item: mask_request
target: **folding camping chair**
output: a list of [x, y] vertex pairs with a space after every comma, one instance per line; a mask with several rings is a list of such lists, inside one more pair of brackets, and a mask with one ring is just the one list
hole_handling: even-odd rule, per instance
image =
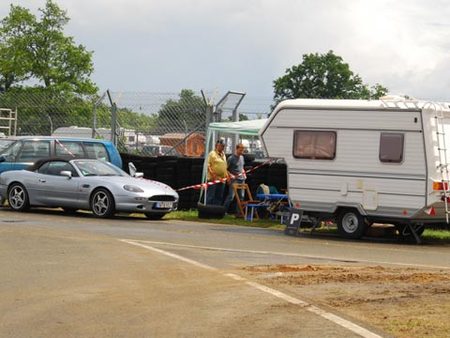
[[[253, 218], [259, 219], [258, 213], [255, 214], [255, 209], [263, 208], [267, 207], [265, 203], [261, 201], [257, 200], [253, 200], [253, 197], [249, 188], [247, 184], [243, 183], [234, 183], [232, 186], [235, 195], [237, 206], [239, 210], [240, 215], [244, 217], [247, 220], [253, 221]], [[241, 195], [237, 192], [240, 190], [244, 190], [244, 195], [242, 200]]]

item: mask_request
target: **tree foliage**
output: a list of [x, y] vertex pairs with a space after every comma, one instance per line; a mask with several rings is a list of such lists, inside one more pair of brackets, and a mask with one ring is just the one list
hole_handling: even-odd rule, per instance
[[[53, 0], [47, 0], [43, 8], [39, 9], [37, 16], [24, 7], [11, 5], [9, 14], [0, 21], [0, 108], [18, 109], [18, 134], [29, 135], [47, 135], [58, 127], [77, 126], [92, 127], [94, 105], [98, 99], [97, 88], [90, 78], [93, 71], [92, 52], [86, 50], [84, 46], [76, 44], [73, 37], [65, 35], [64, 30], [70, 19], [65, 11], [60, 8]], [[119, 122], [124, 128], [137, 129], [155, 128], [155, 117], [137, 113], [122, 108], [118, 113]], [[111, 113], [109, 105], [101, 104], [96, 107], [98, 128], [111, 128]]]
[[73, 37], [64, 35], [64, 29], [69, 21], [67, 13], [63, 10], [52, 0], [47, 0], [44, 7], [39, 9], [39, 17], [37, 17], [24, 7], [11, 5], [9, 14], [1, 20], [0, 27], [0, 91], [8, 91], [14, 86], [23, 85], [25, 80], [32, 80], [41, 86], [53, 92], [61, 92], [81, 94], [93, 94], [98, 90], [90, 78], [93, 71], [92, 52], [87, 51], [84, 46], [76, 44]]
[[[239, 113], [239, 121], [245, 121], [249, 120], [248, 116], [242, 113]], [[230, 115], [227, 119], [227, 121], [233, 122], [231, 121], [233, 121], [233, 117], [231, 116]]]
[[287, 69], [284, 75], [274, 81], [274, 100], [277, 103], [285, 99], [302, 98], [343, 99], [375, 99], [386, 94], [388, 90], [379, 84], [370, 87], [364, 83], [359, 75], [352, 72], [348, 64], [343, 61], [342, 57], [339, 56], [330, 51], [325, 54], [312, 53], [303, 55], [302, 62]]
[[0, 91], [7, 91], [13, 86], [31, 77], [32, 59], [29, 48], [32, 40], [32, 29], [36, 22], [35, 17], [26, 9], [19, 6], [11, 5], [11, 9], [9, 15], [1, 20], [0, 25]]
[[162, 106], [158, 113], [156, 123], [157, 121], [158, 132], [162, 134], [168, 132], [185, 132], [186, 130], [191, 131], [205, 125], [206, 119], [206, 113], [205, 104], [202, 98], [194, 94], [194, 91], [188, 89], [184, 89], [180, 92], [178, 101], [171, 99], [167, 101]]

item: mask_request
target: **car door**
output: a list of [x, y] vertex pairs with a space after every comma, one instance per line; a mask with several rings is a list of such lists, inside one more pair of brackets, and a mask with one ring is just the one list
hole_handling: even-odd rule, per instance
[[[80, 205], [79, 191], [80, 179], [76, 171], [70, 163], [62, 161], [49, 161], [39, 169], [36, 174], [35, 183], [38, 187], [36, 193], [40, 196], [37, 200], [48, 206], [77, 207]], [[69, 171], [73, 174], [71, 178], [61, 175], [61, 171]]]

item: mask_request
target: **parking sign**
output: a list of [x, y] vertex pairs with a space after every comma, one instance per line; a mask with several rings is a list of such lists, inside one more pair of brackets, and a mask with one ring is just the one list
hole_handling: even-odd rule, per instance
[[289, 216], [285, 219], [285, 223], [286, 227], [285, 230], [285, 234], [292, 235], [297, 235], [299, 231], [303, 215], [303, 210], [298, 209], [294, 208], [290, 208], [289, 211]]

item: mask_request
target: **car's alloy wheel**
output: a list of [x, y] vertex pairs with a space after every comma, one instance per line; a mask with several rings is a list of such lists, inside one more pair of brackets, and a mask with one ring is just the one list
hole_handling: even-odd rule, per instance
[[25, 188], [22, 184], [17, 183], [12, 185], [9, 190], [8, 197], [9, 204], [12, 209], [16, 211], [23, 211], [29, 208], [29, 201], [28, 194]]
[[111, 217], [114, 212], [114, 201], [112, 196], [110, 192], [105, 189], [99, 189], [92, 194], [91, 203], [91, 209], [94, 215], [98, 217]]

